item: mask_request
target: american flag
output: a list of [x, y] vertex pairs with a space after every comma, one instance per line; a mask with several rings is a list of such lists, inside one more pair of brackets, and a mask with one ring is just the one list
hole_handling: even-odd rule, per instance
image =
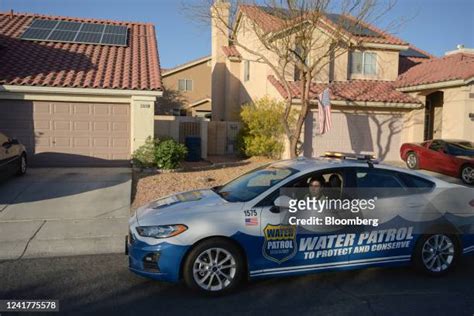
[[330, 91], [328, 87], [323, 90], [323, 91], [318, 97], [318, 103], [319, 125], [319, 132], [320, 134], [324, 134], [328, 132], [330, 130], [331, 126], [331, 112], [330, 95]]
[[258, 225], [258, 218], [256, 217], [252, 217], [248, 218], [245, 218], [245, 225], [250, 226], [254, 226]]

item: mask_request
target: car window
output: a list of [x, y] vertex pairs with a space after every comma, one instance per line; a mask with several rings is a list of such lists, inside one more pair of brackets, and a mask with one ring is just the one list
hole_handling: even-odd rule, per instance
[[447, 152], [452, 155], [458, 156], [462, 156], [467, 155], [465, 156], [470, 156], [474, 155], [474, 144], [466, 141], [467, 142], [459, 142], [447, 143], [446, 146]]
[[389, 197], [393, 197], [407, 194], [407, 190], [403, 182], [400, 178], [397, 173], [389, 170], [383, 170], [371, 168], [357, 168], [356, 173], [356, 179], [357, 193], [361, 199], [376, 196], [380, 198]]
[[251, 200], [273, 186], [285, 179], [296, 173], [296, 169], [285, 167], [278, 167], [270, 165], [259, 168], [241, 176], [224, 185], [216, 191], [220, 196], [230, 202], [245, 202]]
[[403, 188], [403, 185], [398, 178], [394, 175], [387, 172], [383, 172], [367, 169], [369, 170], [358, 171], [356, 175], [357, 188], [375, 188], [379, 187], [388, 188]]
[[340, 198], [343, 192], [343, 188], [346, 186], [345, 173], [343, 168], [339, 168], [337, 169], [332, 169], [323, 171], [311, 172], [303, 175], [283, 185], [268, 195], [257, 204], [256, 207], [273, 206], [274, 204], [274, 200], [280, 195], [282, 189], [284, 195], [291, 195], [291, 198], [303, 198], [311, 192], [309, 188], [312, 181], [316, 181], [320, 182], [322, 188], [322, 192], [325, 197], [332, 198]]
[[435, 185], [436, 184], [431, 181], [427, 180], [417, 176], [401, 173], [400, 172], [400, 176], [408, 188], [412, 188], [417, 189], [412, 192], [415, 193], [419, 193], [428, 192], [434, 189]]
[[0, 134], [0, 146], [1, 146], [8, 141], [8, 137], [5, 134], [1, 133]]
[[438, 151], [444, 148], [444, 142], [440, 141], [436, 141], [436, 140], [434, 141], [430, 144], [429, 149], [434, 151]]

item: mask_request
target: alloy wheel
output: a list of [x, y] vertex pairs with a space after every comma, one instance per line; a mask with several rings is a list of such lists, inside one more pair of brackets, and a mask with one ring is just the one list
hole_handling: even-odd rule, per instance
[[236, 260], [230, 252], [222, 248], [209, 248], [198, 255], [193, 264], [193, 278], [197, 285], [201, 288], [208, 291], [219, 291], [223, 290], [231, 285], [235, 278], [237, 270]]
[[26, 164], [26, 160], [24, 156], [22, 156], [21, 158], [21, 162], [20, 169], [21, 167], [21, 172], [23, 175], [26, 171], [27, 166]]
[[462, 178], [465, 183], [472, 184], [474, 181], [474, 169], [473, 167], [467, 166], [468, 167], [464, 167], [462, 171]]
[[439, 273], [447, 270], [452, 264], [454, 260], [455, 252], [455, 246], [451, 239], [447, 235], [438, 234], [434, 235], [427, 239], [423, 245], [422, 252], [422, 257], [423, 263], [427, 269], [431, 272], [435, 273]]
[[407, 158], [407, 164], [410, 169], [412, 169], [416, 168], [417, 162], [417, 158], [415, 154], [409, 154]]

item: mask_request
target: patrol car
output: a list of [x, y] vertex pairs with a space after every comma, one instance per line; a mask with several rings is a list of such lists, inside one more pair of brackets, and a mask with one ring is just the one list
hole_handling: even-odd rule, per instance
[[[158, 280], [176, 282], [183, 280], [191, 288], [210, 294], [224, 293], [233, 290], [244, 280], [271, 277], [306, 274], [321, 271], [353, 269], [381, 266], [413, 265], [430, 275], [443, 275], [454, 267], [463, 255], [474, 254], [474, 198], [472, 190], [412, 171], [377, 163], [372, 157], [356, 155], [329, 153], [325, 157], [313, 159], [300, 158], [267, 164], [241, 176], [220, 187], [179, 193], [157, 200], [137, 209], [129, 221], [129, 232], [126, 238], [126, 252], [129, 258], [129, 269], [139, 275]], [[305, 191], [316, 178], [324, 189], [339, 191], [339, 199], [347, 199], [351, 202], [356, 199], [371, 198], [376, 199], [376, 210], [348, 211], [348, 218], [333, 215], [329, 225], [292, 225], [287, 219], [288, 201], [291, 197], [284, 193], [286, 189]], [[374, 221], [367, 221], [370, 216]]]

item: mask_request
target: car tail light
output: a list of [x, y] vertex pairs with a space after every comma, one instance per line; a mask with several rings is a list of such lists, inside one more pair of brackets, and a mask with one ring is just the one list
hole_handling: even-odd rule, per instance
[[471, 200], [469, 204], [471, 207], [474, 207], [474, 200]]

